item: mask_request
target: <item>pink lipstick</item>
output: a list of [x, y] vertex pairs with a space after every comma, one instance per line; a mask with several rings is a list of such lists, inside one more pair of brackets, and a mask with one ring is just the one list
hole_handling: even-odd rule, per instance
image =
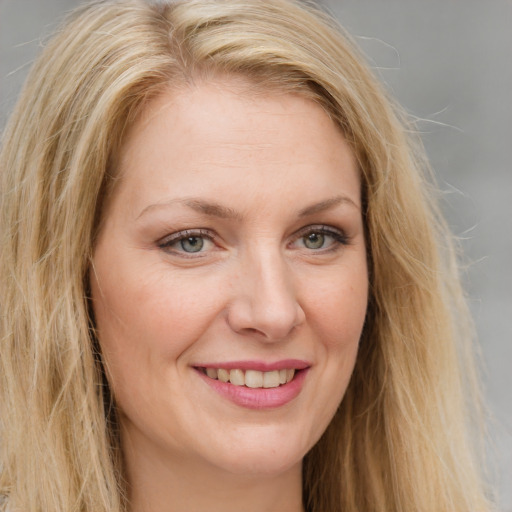
[[310, 364], [304, 360], [289, 359], [274, 362], [256, 361], [239, 361], [219, 362], [197, 365], [193, 366], [202, 380], [214, 391], [239, 406], [254, 409], [269, 409], [283, 406], [290, 402], [301, 392]]

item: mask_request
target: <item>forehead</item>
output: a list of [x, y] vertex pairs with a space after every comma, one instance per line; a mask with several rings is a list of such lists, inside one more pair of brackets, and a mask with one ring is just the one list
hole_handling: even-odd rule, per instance
[[[341, 129], [330, 118], [329, 114], [319, 104], [315, 95], [306, 87], [299, 92], [287, 90], [286, 85], [282, 87], [246, 78], [240, 75], [227, 75], [215, 74], [207, 77], [196, 76], [190, 83], [175, 85], [147, 103], [128, 132], [122, 147], [121, 155], [125, 153], [134, 137], [140, 138], [145, 132], [149, 133], [156, 123], [161, 128], [172, 130], [173, 126], [181, 125], [182, 130], [188, 130], [187, 135], [209, 135], [228, 136], [235, 142], [242, 142], [244, 135], [255, 142], [263, 140], [272, 129], [279, 131], [281, 123], [285, 116], [295, 118], [294, 122], [304, 124], [306, 115], [329, 127], [332, 135], [337, 138], [342, 134]], [[163, 121], [163, 116], [167, 116], [167, 125]], [[268, 122], [271, 116], [273, 120], [273, 126]], [[259, 123], [263, 119], [265, 127]]]
[[224, 195], [227, 186], [244, 192], [244, 183], [250, 182], [254, 192], [258, 191], [263, 197], [275, 188], [292, 193], [305, 180], [309, 180], [308, 187], [311, 195], [327, 193], [331, 187], [345, 186], [359, 199], [359, 177], [353, 155], [340, 130], [321, 107], [310, 99], [297, 94], [258, 90], [238, 80], [220, 80], [195, 85], [175, 91], [169, 91], [150, 101], [128, 133], [119, 156], [120, 188], [130, 185], [131, 193], [141, 198], [157, 191], [185, 195], [204, 193]]

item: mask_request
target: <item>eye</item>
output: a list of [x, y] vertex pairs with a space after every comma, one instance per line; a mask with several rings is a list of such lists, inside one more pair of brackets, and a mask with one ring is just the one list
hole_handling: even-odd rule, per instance
[[304, 244], [306, 248], [313, 249], [319, 249], [323, 247], [325, 243], [327, 237], [322, 233], [314, 232], [302, 237], [302, 239]]
[[178, 243], [185, 252], [193, 253], [201, 251], [204, 246], [205, 241], [203, 237], [192, 236], [192, 237], [183, 238]]
[[184, 256], [189, 255], [200, 255], [210, 250], [214, 247], [213, 236], [208, 230], [187, 230], [185, 231], [178, 232], [166, 237], [158, 243], [158, 246], [166, 252], [180, 254]]
[[298, 238], [294, 241], [293, 246], [300, 248], [304, 248], [313, 251], [323, 251], [336, 250], [341, 245], [348, 245], [348, 238], [342, 231], [336, 228], [328, 226], [309, 226], [299, 231]]

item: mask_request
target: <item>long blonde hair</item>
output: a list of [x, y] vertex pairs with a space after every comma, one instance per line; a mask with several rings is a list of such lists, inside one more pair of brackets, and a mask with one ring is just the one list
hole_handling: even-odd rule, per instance
[[0, 491], [11, 510], [115, 512], [126, 510], [122, 462], [112, 405], [95, 342], [88, 293], [88, 271], [104, 200], [115, 182], [116, 155], [125, 132], [147, 101], [165, 89], [217, 74], [241, 74], [259, 87], [302, 94], [319, 103], [339, 125], [357, 157], [361, 174], [371, 287], [368, 315], [352, 380], [332, 423], [305, 459], [303, 473], [304, 504], [309, 512], [445, 512], [489, 511], [471, 430], [478, 413], [478, 384], [472, 353], [470, 325], [459, 285], [451, 238], [436, 208], [419, 143], [410, 134], [413, 128], [387, 97], [351, 41], [332, 20], [312, 6], [292, 0], [201, 0], [151, 4], [140, 0], [96, 1], [77, 10], [51, 41], [34, 66], [4, 134], [0, 159], [2, 201], [0, 213], [1, 258], [0, 273], [1, 335]]

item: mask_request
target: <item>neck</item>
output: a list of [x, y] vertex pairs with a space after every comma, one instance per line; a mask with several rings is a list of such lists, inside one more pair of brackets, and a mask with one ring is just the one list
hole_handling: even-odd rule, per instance
[[259, 474], [235, 474], [191, 457], [172, 456], [147, 445], [143, 450], [125, 440], [124, 447], [125, 464], [128, 482], [129, 512], [186, 512], [197, 511], [220, 512], [262, 512], [303, 512], [301, 463], [278, 474], [265, 475]]

